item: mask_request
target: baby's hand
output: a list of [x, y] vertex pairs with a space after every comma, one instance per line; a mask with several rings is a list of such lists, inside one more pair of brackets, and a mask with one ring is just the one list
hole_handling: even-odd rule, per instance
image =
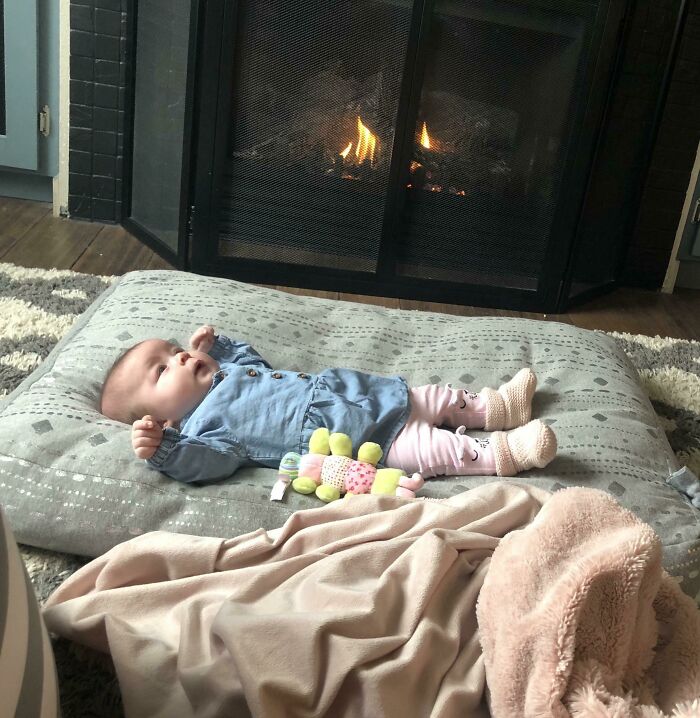
[[134, 422], [132, 426], [132, 447], [137, 457], [141, 459], [149, 459], [155, 454], [162, 440], [163, 434], [163, 428], [151, 415], [146, 415], [141, 419]]
[[197, 350], [207, 354], [212, 347], [215, 340], [215, 331], [213, 326], [205, 325], [195, 331], [190, 339], [190, 349]]

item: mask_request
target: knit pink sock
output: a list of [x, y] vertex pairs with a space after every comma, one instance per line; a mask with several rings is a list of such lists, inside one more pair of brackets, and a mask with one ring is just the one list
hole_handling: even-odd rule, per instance
[[494, 432], [491, 437], [494, 450], [497, 476], [513, 476], [521, 472], [534, 467], [543, 468], [555, 457], [557, 450], [557, 442], [555, 434], [551, 428], [539, 420], [534, 420], [523, 426], [508, 432]]
[[523, 368], [509, 381], [500, 386], [497, 390], [485, 387], [480, 394], [486, 398], [486, 408], [485, 431], [491, 431], [509, 429], [525, 425], [530, 419], [531, 415], [532, 401], [537, 385], [537, 380], [533, 371], [528, 368]]

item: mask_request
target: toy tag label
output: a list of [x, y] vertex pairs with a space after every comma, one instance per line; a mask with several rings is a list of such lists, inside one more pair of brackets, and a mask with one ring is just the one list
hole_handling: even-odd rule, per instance
[[278, 481], [274, 485], [271, 492], [270, 501], [281, 501], [283, 498], [288, 484], [282, 481]]

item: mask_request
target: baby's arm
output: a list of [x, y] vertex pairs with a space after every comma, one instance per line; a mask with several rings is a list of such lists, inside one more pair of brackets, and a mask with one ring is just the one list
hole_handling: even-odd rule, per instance
[[216, 335], [213, 326], [205, 325], [195, 331], [190, 340], [190, 348], [208, 353], [219, 362], [229, 362], [244, 366], [251, 366], [256, 365], [270, 368], [269, 363], [262, 358], [260, 354], [247, 343], [233, 340], [223, 335]]
[[238, 441], [226, 436], [211, 432], [200, 437], [188, 437], [181, 434], [173, 427], [160, 425], [152, 416], [147, 415], [132, 424], [132, 446], [137, 458], [146, 459], [149, 465], [174, 479], [185, 482], [206, 481], [216, 481], [231, 475], [246, 461]]
[[159, 447], [148, 461], [148, 465], [176, 480], [183, 482], [213, 482], [229, 477], [243, 464], [248, 463], [246, 455], [241, 446], [234, 438], [229, 436], [222, 430], [207, 432], [197, 437], [181, 435], [175, 428], [166, 427]]
[[176, 480], [184, 482], [206, 482], [215, 481], [228, 477], [247, 461], [239, 443], [222, 431], [208, 432], [198, 437], [186, 437], [170, 426], [163, 427], [150, 416], [144, 416], [143, 419], [135, 421], [132, 428], [132, 445], [137, 458], [146, 459], [150, 466]]

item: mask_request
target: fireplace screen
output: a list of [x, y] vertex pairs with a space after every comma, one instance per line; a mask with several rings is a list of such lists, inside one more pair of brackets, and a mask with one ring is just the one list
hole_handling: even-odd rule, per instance
[[373, 272], [377, 264], [384, 217], [401, 83], [411, 21], [410, 3], [402, 2], [321, 0], [290, 3], [285, 0], [240, 3], [235, 54], [233, 111], [221, 201], [219, 253], [227, 257], [240, 257], [340, 269]]
[[198, 5], [196, 94], [192, 106], [195, 168], [186, 202], [189, 269], [252, 281], [402, 297], [551, 311], [565, 293], [568, 259], [574, 243], [598, 129], [602, 124], [623, 8], [606, 0], [209, 0]]
[[564, 13], [510, 2], [438, 0], [432, 17], [430, 46], [415, 129], [405, 216], [398, 254], [398, 272], [411, 276], [535, 289], [541, 275], [560, 193], [564, 161], [570, 148], [570, 131], [585, 30], [584, 19]]

